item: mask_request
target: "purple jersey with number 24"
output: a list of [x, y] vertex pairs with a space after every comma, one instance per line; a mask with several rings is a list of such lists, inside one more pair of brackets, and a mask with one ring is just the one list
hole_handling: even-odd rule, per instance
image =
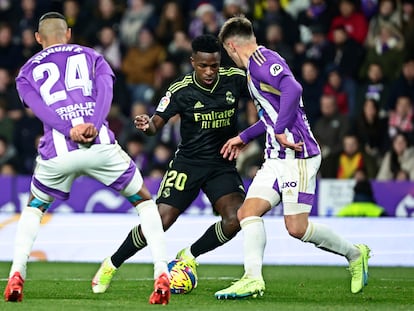
[[[69, 134], [72, 127], [82, 123], [93, 123], [100, 133], [93, 143], [98, 144], [111, 144], [115, 143], [114, 133], [110, 130], [106, 119], [112, 100], [112, 84], [114, 77], [114, 73], [103, 57], [91, 48], [73, 44], [62, 44], [49, 47], [39, 52], [29, 59], [21, 69], [16, 79], [16, 84], [19, 95], [24, 104], [30, 108], [43, 123], [44, 127], [44, 135], [39, 142], [38, 151], [43, 160], [49, 159], [83, 147], [72, 141]], [[97, 89], [97, 83], [103, 83], [109, 79], [100, 79], [106, 75], [110, 77], [111, 84], [106, 88]]]

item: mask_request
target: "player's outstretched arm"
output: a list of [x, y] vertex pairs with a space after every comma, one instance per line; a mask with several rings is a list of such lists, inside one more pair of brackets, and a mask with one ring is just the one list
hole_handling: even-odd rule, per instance
[[143, 114], [141, 115], [137, 115], [134, 120], [134, 124], [137, 129], [143, 131], [146, 135], [150, 136], [155, 135], [158, 131], [160, 129], [165, 125], [165, 121], [160, 117], [158, 115], [154, 115], [150, 118], [147, 114]]
[[245, 144], [241, 138], [239, 137], [241, 136], [237, 136], [230, 139], [225, 143], [221, 149], [220, 153], [222, 154], [223, 158], [230, 160], [230, 161], [237, 158], [240, 153], [245, 146]]

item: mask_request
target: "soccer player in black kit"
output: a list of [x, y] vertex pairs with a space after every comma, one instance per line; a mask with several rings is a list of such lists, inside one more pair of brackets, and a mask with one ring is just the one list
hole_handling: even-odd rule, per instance
[[[181, 140], [173, 160], [161, 183], [156, 200], [165, 232], [190, 205], [198, 195], [200, 188], [207, 195], [215, 212], [221, 216], [221, 221], [211, 225], [203, 235], [192, 245], [178, 252], [177, 257], [185, 261], [196, 272], [196, 257], [220, 246], [232, 239], [241, 230], [237, 217], [237, 211], [246, 197], [242, 181], [235, 167], [235, 162], [224, 159], [220, 152], [221, 148], [228, 139], [238, 134], [237, 123], [238, 102], [241, 97], [249, 98], [245, 72], [236, 68], [220, 68], [220, 44], [215, 36], [203, 35], [193, 39], [191, 61], [194, 71], [177, 80], [170, 85], [165, 95], [161, 99], [153, 116], [143, 115], [135, 116], [135, 127], [148, 135], [155, 135], [168, 121], [172, 117], [178, 114], [181, 119], [180, 128]], [[133, 228], [117, 251], [111, 256], [104, 260], [92, 281], [93, 292], [102, 293], [106, 291], [116, 270], [129, 258], [148, 244], [139, 224]]]

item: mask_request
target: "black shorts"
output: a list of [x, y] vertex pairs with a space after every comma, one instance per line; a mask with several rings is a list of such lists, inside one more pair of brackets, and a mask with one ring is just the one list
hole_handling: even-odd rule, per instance
[[192, 164], [180, 159], [175, 159], [171, 163], [169, 169], [165, 174], [159, 188], [156, 203], [162, 203], [167, 204], [179, 209], [182, 213], [186, 210], [196, 198], [202, 189], [213, 206], [218, 199], [223, 196], [232, 193], [240, 193], [245, 195], [245, 192], [242, 180], [235, 167], [231, 165], [222, 164], [208, 165], [198, 165]]

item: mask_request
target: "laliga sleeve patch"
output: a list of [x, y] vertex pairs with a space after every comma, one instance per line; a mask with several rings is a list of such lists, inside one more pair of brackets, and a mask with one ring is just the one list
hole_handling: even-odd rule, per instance
[[157, 107], [156, 111], [160, 112], [164, 112], [168, 105], [169, 105], [170, 101], [170, 97], [166, 96], [165, 96], [163, 97], [162, 97]]
[[270, 73], [272, 76], [276, 76], [280, 74], [283, 70], [283, 69], [282, 65], [278, 64], [272, 64], [270, 67]]

